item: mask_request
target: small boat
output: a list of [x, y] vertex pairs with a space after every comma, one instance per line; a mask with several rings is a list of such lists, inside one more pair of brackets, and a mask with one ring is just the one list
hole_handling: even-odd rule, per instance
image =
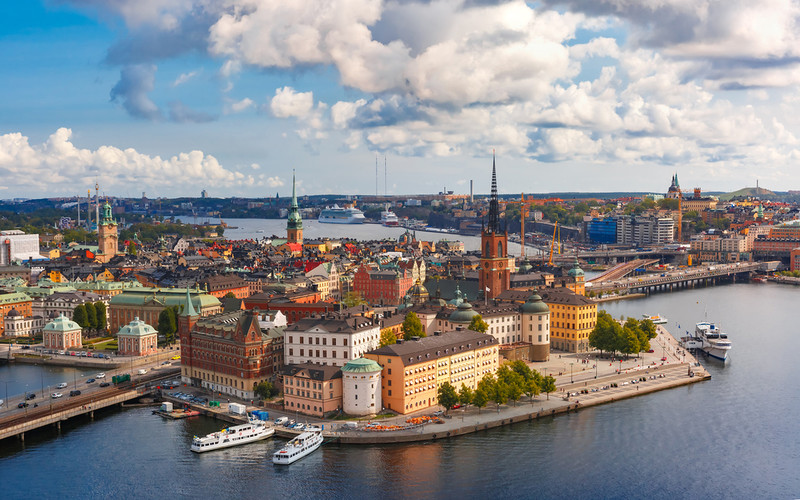
[[272, 460], [274, 464], [288, 465], [302, 458], [311, 453], [321, 446], [323, 439], [321, 428], [309, 426], [305, 428], [305, 431], [291, 440], [280, 450], [274, 453]]
[[198, 453], [240, 445], [249, 443], [264, 439], [273, 435], [275, 431], [273, 427], [267, 425], [266, 421], [250, 416], [248, 423], [227, 428], [221, 430], [207, 435], [203, 437], [194, 436], [190, 450]]
[[643, 318], [646, 319], [650, 319], [653, 323], [657, 325], [662, 324], [667, 324], [668, 321], [667, 318], [664, 318], [659, 315], [655, 315], [643, 314]]

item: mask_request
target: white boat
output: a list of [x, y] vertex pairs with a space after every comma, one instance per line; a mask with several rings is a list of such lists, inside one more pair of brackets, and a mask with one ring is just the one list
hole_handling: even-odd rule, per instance
[[273, 427], [267, 425], [267, 422], [258, 419], [251, 416], [248, 423], [227, 428], [221, 430], [207, 435], [203, 437], [194, 436], [190, 450], [198, 453], [220, 449], [249, 443], [264, 439], [273, 435], [275, 431]]
[[353, 224], [360, 224], [364, 222], [365, 218], [362, 211], [353, 207], [345, 208], [335, 205], [332, 207], [327, 207], [321, 211], [319, 216], [318, 221], [322, 223]]
[[274, 464], [290, 464], [302, 458], [311, 453], [321, 446], [323, 439], [321, 428], [316, 427], [306, 427], [305, 431], [291, 440], [280, 450], [274, 453], [272, 459]]
[[399, 220], [396, 214], [393, 211], [387, 210], [381, 212], [381, 224], [390, 227], [394, 227], [399, 225]]
[[653, 323], [657, 325], [662, 324], [667, 324], [668, 322], [667, 318], [664, 318], [659, 315], [654, 315], [652, 316], [648, 314], [643, 314], [643, 318], [646, 319], [650, 319]]
[[728, 351], [732, 348], [732, 344], [728, 339], [726, 334], [721, 332], [717, 325], [707, 322], [701, 322], [696, 324], [695, 335], [681, 338], [680, 345], [685, 348], [690, 349], [699, 349], [704, 351], [710, 356], [723, 361], [727, 359]]

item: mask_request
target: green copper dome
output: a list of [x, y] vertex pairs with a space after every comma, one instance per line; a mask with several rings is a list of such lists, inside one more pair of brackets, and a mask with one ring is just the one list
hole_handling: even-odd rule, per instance
[[465, 301], [460, 304], [456, 310], [450, 315], [449, 320], [452, 323], [458, 323], [469, 324], [474, 316], [479, 315], [479, 313], [473, 309], [471, 304]]
[[341, 372], [360, 373], [370, 373], [379, 372], [383, 369], [378, 363], [373, 360], [361, 357], [350, 361], [341, 368]]
[[521, 313], [526, 314], [549, 314], [549, 308], [547, 304], [543, 302], [541, 297], [535, 291], [528, 299], [520, 308]]
[[291, 204], [289, 210], [287, 224], [287, 229], [302, 229], [302, 219], [300, 215], [297, 201], [295, 183], [295, 176], [293, 172], [292, 199]]
[[532, 266], [527, 258], [526, 258], [522, 263], [519, 268], [519, 273], [523, 274], [527, 274], [528, 273], [532, 270]]
[[46, 332], [50, 332], [52, 331], [59, 332], [81, 330], [81, 327], [75, 322], [66, 317], [62, 314], [50, 322], [42, 329]]
[[579, 263], [577, 257], [575, 257], [573, 268], [569, 270], [567, 274], [571, 277], [584, 276], [584, 271], [580, 268]]

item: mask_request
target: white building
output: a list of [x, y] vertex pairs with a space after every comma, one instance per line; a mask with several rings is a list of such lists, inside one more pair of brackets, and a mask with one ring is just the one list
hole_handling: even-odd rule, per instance
[[3, 337], [32, 337], [42, 332], [44, 325], [44, 319], [40, 316], [26, 317], [22, 315], [14, 308], [8, 311], [3, 321], [4, 325]]
[[289, 364], [310, 363], [337, 366], [344, 366], [348, 361], [359, 358], [366, 352], [378, 347], [380, 340], [380, 328], [372, 319], [361, 316], [341, 316], [334, 313], [322, 316], [311, 316], [298, 321], [286, 328], [284, 336], [284, 363]]
[[360, 358], [348, 362], [345, 366], [341, 368], [342, 375], [343, 409], [346, 414], [362, 416], [376, 414], [382, 409], [381, 392], [381, 375], [382, 367], [376, 362], [370, 359]]
[[39, 260], [44, 258], [39, 252], [39, 234], [26, 234], [22, 231], [18, 230], [5, 230], [0, 232], [0, 266], [8, 266], [14, 261], [26, 261], [30, 259]]

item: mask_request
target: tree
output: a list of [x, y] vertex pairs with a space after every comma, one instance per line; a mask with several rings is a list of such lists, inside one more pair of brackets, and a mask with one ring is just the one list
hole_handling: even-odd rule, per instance
[[397, 339], [395, 333], [390, 329], [381, 330], [380, 337], [380, 341], [379, 346], [382, 347], [389, 345], [396, 344]]
[[233, 299], [237, 298], [233, 292], [227, 292], [223, 297], [224, 299], [233, 298]]
[[589, 345], [599, 350], [612, 352], [617, 350], [617, 340], [621, 332], [622, 328], [612, 316], [605, 311], [598, 311], [596, 325], [589, 336]]
[[158, 319], [158, 332], [163, 335], [168, 341], [177, 329], [174, 313], [174, 311], [169, 308], [165, 308], [160, 313]]
[[465, 406], [472, 404], [474, 397], [474, 391], [462, 383], [462, 385], [458, 395], [459, 403]]
[[489, 326], [482, 318], [480, 314], [473, 316], [468, 329], [480, 333], [484, 333], [488, 330]]
[[84, 305], [86, 312], [87, 320], [87, 324], [89, 328], [93, 330], [97, 328], [98, 323], [97, 320], [96, 311], [93, 303], [87, 301]]
[[263, 381], [255, 386], [254, 391], [257, 396], [261, 399], [269, 399], [278, 392], [269, 381]]
[[402, 324], [403, 338], [405, 339], [409, 339], [414, 336], [420, 337], [424, 337], [426, 336], [423, 330], [421, 321], [413, 311], [408, 311]]
[[485, 390], [479, 387], [475, 392], [472, 400], [472, 404], [478, 408], [480, 414], [480, 409], [486, 406], [489, 400], [488, 395]]
[[507, 398], [514, 402], [515, 405], [523, 393], [524, 390], [525, 380], [523, 376], [512, 368], [512, 363], [505, 362], [498, 370], [497, 375], [498, 383], [504, 387], [504, 392]]
[[347, 292], [341, 302], [347, 307], [354, 307], [359, 305], [366, 304], [366, 302], [360, 293], [356, 291]]
[[129, 255], [136, 256], [137, 254], [137, 250], [136, 243], [132, 241], [130, 241], [127, 247], [127, 252]]
[[458, 402], [458, 395], [455, 389], [449, 382], [445, 382], [439, 387], [438, 392], [438, 404], [444, 407], [447, 412]]
[[623, 333], [620, 339], [619, 351], [627, 355], [635, 353], [639, 351], [639, 341], [636, 332], [628, 328], [623, 328]]
[[547, 393], [547, 398], [549, 401], [549, 394], [556, 391], [557, 387], [556, 386], [556, 382], [554, 376], [548, 375], [542, 378], [542, 382], [540, 387], [542, 392]]
[[666, 210], [678, 210], [679, 204], [679, 200], [676, 198], [662, 198], [658, 203], [659, 208]]
[[88, 321], [87, 314], [85, 306], [82, 304], [74, 308], [72, 320], [76, 323], [83, 328], [88, 328]]
[[97, 330], [105, 330], [107, 327], [107, 309], [105, 303], [101, 301], [94, 303], [97, 322]]

